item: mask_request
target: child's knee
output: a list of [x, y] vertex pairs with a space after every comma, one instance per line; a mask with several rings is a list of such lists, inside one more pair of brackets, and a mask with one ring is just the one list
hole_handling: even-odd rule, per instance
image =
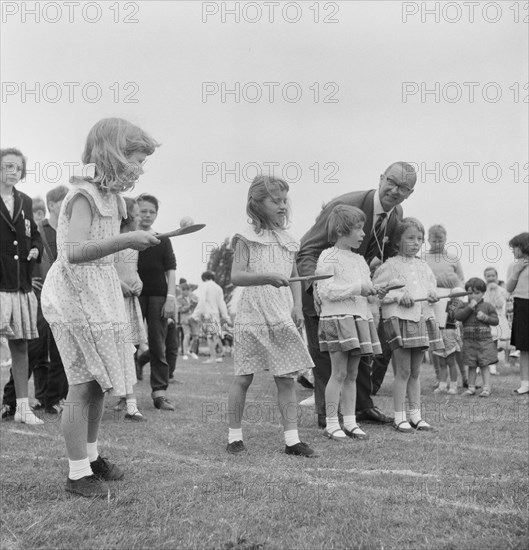
[[247, 390], [251, 384], [253, 380], [253, 374], [249, 374], [251, 375], [246, 375], [236, 376], [233, 382], [236, 385], [240, 388], [244, 390]]

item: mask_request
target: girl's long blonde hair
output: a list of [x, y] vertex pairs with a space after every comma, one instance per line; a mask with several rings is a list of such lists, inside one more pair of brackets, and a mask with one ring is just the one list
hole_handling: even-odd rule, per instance
[[[289, 187], [287, 182], [282, 179], [272, 176], [258, 175], [253, 180], [248, 191], [247, 207], [246, 212], [255, 228], [256, 233], [260, 233], [264, 229], [273, 229], [265, 214], [262, 203], [266, 198], [274, 198], [273, 193], [279, 191], [289, 192]], [[287, 202], [285, 221], [281, 229], [285, 229], [289, 225], [291, 217], [291, 205], [289, 200]]]
[[151, 155], [160, 144], [140, 128], [124, 119], [118, 118], [107, 118], [99, 121], [90, 130], [82, 156], [82, 160], [85, 165], [91, 163], [95, 164], [95, 176], [90, 180], [102, 190], [117, 192], [123, 192], [134, 188], [135, 183], [139, 176], [136, 167], [131, 165], [127, 158], [132, 154], [138, 152]]

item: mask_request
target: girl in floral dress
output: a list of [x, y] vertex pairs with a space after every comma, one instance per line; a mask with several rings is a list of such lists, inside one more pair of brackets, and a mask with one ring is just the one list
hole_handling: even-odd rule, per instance
[[62, 427], [69, 458], [69, 472], [65, 490], [88, 497], [106, 497], [109, 493], [105, 481], [123, 479], [123, 471], [98, 454], [97, 440], [105, 393], [111, 390], [119, 397], [131, 392], [136, 379], [133, 356], [134, 346], [126, 340], [128, 322], [119, 278], [114, 265], [114, 253], [127, 248], [142, 250], [161, 242], [147, 231], [136, 231], [120, 234], [120, 221], [126, 214], [125, 202], [119, 193], [133, 188], [143, 171], [142, 166], [147, 156], [153, 153], [158, 144], [142, 130], [123, 119], [112, 118], [99, 121], [90, 131], [83, 155], [83, 178], [72, 178], [73, 187], [63, 201], [57, 229], [58, 258], [49, 271], [42, 292], [42, 310], [50, 325], [63, 361], [69, 384], [69, 391], [62, 416]]
[[243, 287], [238, 303], [234, 334], [234, 358], [235, 376], [230, 389], [228, 406], [229, 428], [228, 453], [237, 454], [246, 451], [243, 441], [241, 423], [248, 389], [256, 372], [268, 371], [273, 375], [278, 391], [278, 400], [284, 428], [285, 450], [287, 454], [315, 457], [315, 451], [299, 440], [297, 426], [297, 404], [294, 385], [294, 381], [298, 371], [314, 366], [298, 330], [303, 322], [301, 307], [301, 288], [299, 282], [289, 283], [289, 277], [297, 276], [295, 257], [299, 244], [285, 229], [290, 217], [290, 207], [287, 197], [289, 188], [286, 182], [278, 178], [257, 175], [249, 188], [247, 204], [247, 214], [252, 222], [246, 230], [234, 236], [234, 256], [231, 278], [234, 285]]

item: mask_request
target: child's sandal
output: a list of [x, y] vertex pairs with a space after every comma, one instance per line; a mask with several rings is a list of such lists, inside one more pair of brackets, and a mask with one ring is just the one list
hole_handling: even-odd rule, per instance
[[343, 431], [348, 437], [355, 439], [361, 440], [365, 440], [369, 439], [369, 436], [364, 432], [363, 432], [359, 426], [355, 426], [350, 430], [346, 429], [344, 426]]
[[423, 420], [424, 419], [421, 419], [416, 423], [410, 420], [409, 423], [412, 428], [418, 431], [434, 431], [434, 428]]
[[[340, 427], [336, 428], [331, 432], [327, 431], [329, 430], [324, 428], [323, 435], [329, 439], [331, 439], [337, 441], [347, 441], [347, 437]], [[337, 435], [338, 432], [343, 433], [343, 438], [339, 435]]]
[[409, 427], [404, 427], [401, 425], [409, 423], [405, 420], [397, 424], [393, 421], [392, 426], [396, 431], [403, 433], [411, 433], [413, 428]]

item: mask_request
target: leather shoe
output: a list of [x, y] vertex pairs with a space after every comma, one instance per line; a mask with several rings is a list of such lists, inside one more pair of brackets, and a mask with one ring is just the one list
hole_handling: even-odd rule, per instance
[[356, 419], [359, 421], [370, 421], [384, 423], [393, 423], [394, 418], [390, 417], [386, 415], [376, 407], [371, 408], [357, 411], [356, 414]]
[[153, 397], [153, 402], [155, 409], [174, 411], [175, 409], [174, 405], [164, 396], [159, 396], [154, 398]]

